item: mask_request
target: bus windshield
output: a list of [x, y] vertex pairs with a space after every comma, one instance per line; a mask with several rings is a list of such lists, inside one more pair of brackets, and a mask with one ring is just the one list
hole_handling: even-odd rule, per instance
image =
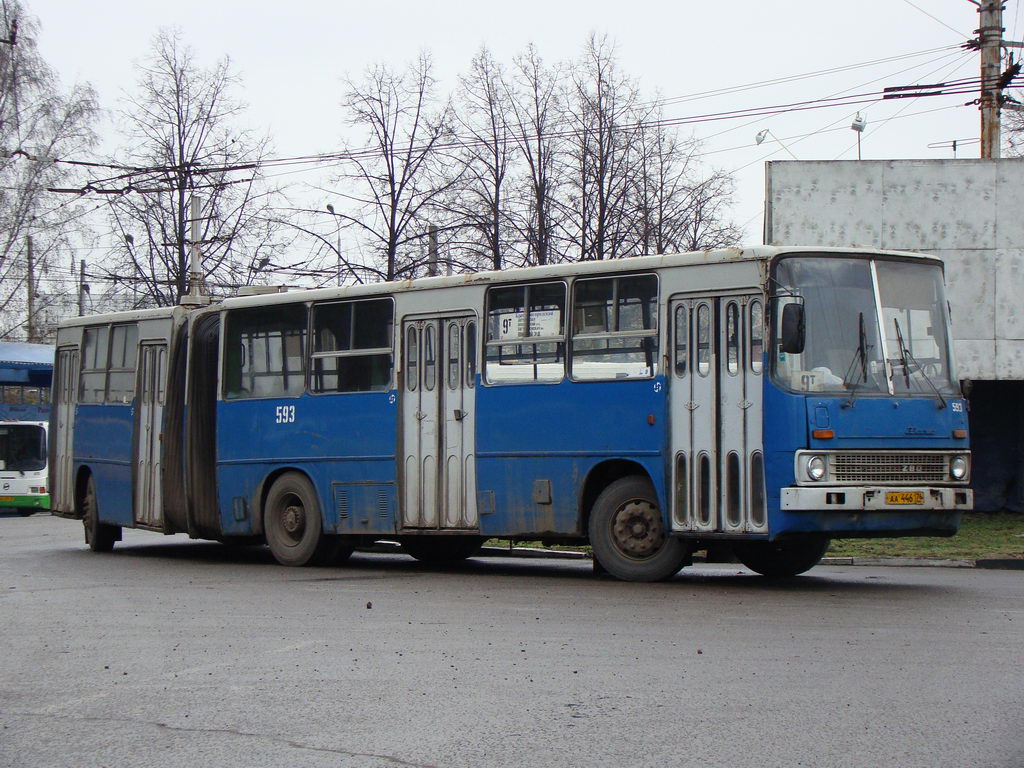
[[941, 269], [935, 264], [879, 259], [818, 257], [793, 257], [780, 260], [776, 269], [779, 318], [784, 303], [803, 301], [805, 314], [805, 344], [802, 354], [787, 354], [776, 344], [775, 375], [785, 386], [800, 391], [843, 392], [853, 394], [957, 394], [950, 368], [950, 350], [947, 305], [944, 295]]
[[42, 426], [26, 424], [0, 424], [0, 470], [17, 471], [39, 471], [46, 468], [47, 453], [45, 432]]

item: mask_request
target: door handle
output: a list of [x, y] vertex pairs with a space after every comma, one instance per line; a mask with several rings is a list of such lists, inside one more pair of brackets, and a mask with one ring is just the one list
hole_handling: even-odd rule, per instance
[[466, 411], [459, 409], [453, 409], [453, 415], [456, 421], [463, 421], [468, 414]]

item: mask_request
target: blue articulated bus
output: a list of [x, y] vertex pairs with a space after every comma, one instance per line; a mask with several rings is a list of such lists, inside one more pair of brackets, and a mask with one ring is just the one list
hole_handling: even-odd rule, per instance
[[13, 511], [26, 516], [49, 508], [47, 457], [47, 433], [50, 410], [50, 396], [54, 362], [54, 347], [42, 344], [11, 342], [0, 342], [0, 511]]
[[199, 308], [178, 307], [72, 319], [59, 328], [51, 461], [54, 513], [84, 520], [86, 539], [93, 550], [110, 550], [125, 526], [225, 541], [266, 542], [279, 563], [296, 566], [337, 562], [372, 541], [396, 541], [415, 558], [441, 562], [470, 557], [490, 537], [592, 545], [596, 565], [623, 580], [649, 581], [671, 577], [702, 551], [730, 553], [756, 572], [776, 576], [802, 573], [820, 560], [831, 538], [953, 534], [972, 503], [966, 408], [954, 371], [941, 261], [910, 254], [862, 250], [764, 247], [613, 260], [234, 298]]

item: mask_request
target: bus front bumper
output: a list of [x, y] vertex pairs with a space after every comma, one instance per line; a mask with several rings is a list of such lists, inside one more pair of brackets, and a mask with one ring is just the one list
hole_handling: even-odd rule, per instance
[[0, 495], [0, 509], [49, 509], [49, 495]]
[[930, 510], [969, 511], [973, 509], [973, 491], [965, 487], [924, 487], [903, 486], [898, 488], [870, 486], [823, 486], [819, 487], [784, 487], [781, 492], [781, 509], [785, 511], [877, 511], [910, 512], [918, 510]]

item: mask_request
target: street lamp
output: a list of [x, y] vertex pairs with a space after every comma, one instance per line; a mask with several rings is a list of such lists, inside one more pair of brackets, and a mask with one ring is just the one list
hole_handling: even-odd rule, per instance
[[857, 133], [857, 140], [858, 160], [861, 160], [861, 135], [865, 129], [868, 121], [858, 111], [851, 125], [851, 129]]
[[[342, 256], [340, 238], [340, 225], [337, 231], [336, 249], [337, 259], [336, 285], [340, 287], [342, 283], [341, 272], [342, 274]], [[328, 203], [326, 206], [326, 210], [333, 216], [337, 217], [338, 216], [332, 204]]]
[[756, 145], [761, 145], [769, 135], [795, 160], [799, 160], [786, 145], [776, 135], [766, 128], [758, 132], [755, 137], [755, 141]]

